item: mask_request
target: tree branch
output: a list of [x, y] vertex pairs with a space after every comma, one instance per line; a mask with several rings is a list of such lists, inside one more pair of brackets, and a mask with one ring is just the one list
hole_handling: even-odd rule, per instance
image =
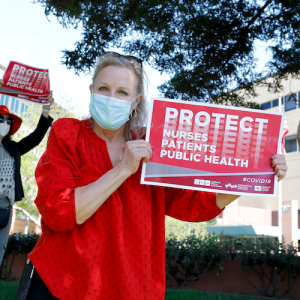
[[13, 208], [22, 212], [41, 229], [41, 225], [38, 221], [38, 220], [34, 218], [31, 214], [24, 209], [16, 206], [13, 207]]

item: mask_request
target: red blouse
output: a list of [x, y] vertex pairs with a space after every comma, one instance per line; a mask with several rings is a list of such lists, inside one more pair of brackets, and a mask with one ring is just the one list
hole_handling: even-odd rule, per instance
[[49, 137], [47, 149], [40, 160], [36, 169], [36, 179], [39, 189], [35, 202], [42, 216], [42, 236], [29, 256], [38, 272], [52, 294], [59, 299], [86, 300], [136, 300], [163, 300], [165, 291], [165, 214], [184, 221], [198, 222], [212, 219], [222, 211], [216, 204], [215, 193], [210, 193], [160, 187], [140, 184], [141, 168], [121, 185], [88, 220], [81, 225], [77, 225], [75, 216], [74, 189], [79, 186], [88, 185], [110, 170], [112, 166], [105, 141], [99, 138], [89, 127], [89, 122], [72, 119], [60, 119], [53, 124]]

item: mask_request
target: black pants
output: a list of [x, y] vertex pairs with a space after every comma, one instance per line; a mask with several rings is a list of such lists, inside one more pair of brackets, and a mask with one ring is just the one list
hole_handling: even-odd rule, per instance
[[53, 296], [50, 292], [45, 284], [42, 280], [37, 271], [35, 270], [34, 269], [34, 274], [32, 280], [27, 298], [27, 300], [59, 300], [59, 299]]

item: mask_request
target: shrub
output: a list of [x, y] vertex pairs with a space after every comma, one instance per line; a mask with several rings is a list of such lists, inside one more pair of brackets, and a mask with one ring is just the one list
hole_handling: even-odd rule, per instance
[[221, 264], [224, 259], [231, 257], [230, 250], [233, 246], [234, 241], [215, 235], [198, 236], [193, 232], [191, 235], [181, 239], [177, 239], [175, 235], [170, 235], [166, 241], [166, 272], [173, 276], [176, 281], [179, 289], [185, 286], [190, 282], [199, 280], [205, 273], [214, 268], [217, 268], [217, 275], [224, 269]]
[[[293, 288], [297, 279], [300, 274], [300, 259], [297, 255], [297, 249], [291, 245], [286, 245], [270, 237], [256, 238], [229, 237], [214, 235], [197, 235], [194, 233], [189, 236], [179, 239], [172, 235], [169, 236], [166, 241], [166, 272], [173, 276], [177, 283], [179, 289], [186, 286], [192, 281], [197, 281], [209, 271], [216, 268], [217, 276], [223, 269], [222, 264], [224, 260], [229, 260], [237, 259], [240, 267], [244, 272], [250, 284], [259, 292], [264, 296], [281, 298], [289, 293]], [[285, 286], [281, 285], [285, 279]]]
[[[300, 260], [297, 254], [297, 249], [292, 245], [286, 245], [268, 237], [265, 237], [261, 239], [247, 239], [241, 240], [241, 245], [240, 250], [236, 253], [239, 263], [240, 268], [245, 271], [246, 276], [251, 285], [264, 296], [281, 298], [289, 293], [293, 288], [297, 279], [300, 274]], [[287, 286], [282, 287], [282, 283], [285, 278], [287, 278]]]
[[[40, 236], [41, 235], [35, 234], [31, 234], [15, 233], [9, 236], [7, 246], [2, 264], [0, 270], [0, 278], [3, 280], [10, 280], [11, 278], [11, 271], [15, 256], [15, 255], [20, 254], [27, 254], [31, 252], [34, 247]], [[9, 256], [12, 255], [12, 259], [9, 263]]]

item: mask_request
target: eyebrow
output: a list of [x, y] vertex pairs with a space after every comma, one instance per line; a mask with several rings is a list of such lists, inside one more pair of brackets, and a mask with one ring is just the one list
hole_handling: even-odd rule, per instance
[[[122, 86], [121, 86], [117, 88], [120, 89], [125, 89], [130, 90], [130, 88]], [[105, 82], [101, 82], [96, 85], [98, 86], [102, 84], [108, 85], [109, 87], [109, 84]]]
[[131, 90], [127, 87], [125, 87], [121, 86], [121, 87], [118, 88], [121, 89], [119, 88], [124, 89]]

